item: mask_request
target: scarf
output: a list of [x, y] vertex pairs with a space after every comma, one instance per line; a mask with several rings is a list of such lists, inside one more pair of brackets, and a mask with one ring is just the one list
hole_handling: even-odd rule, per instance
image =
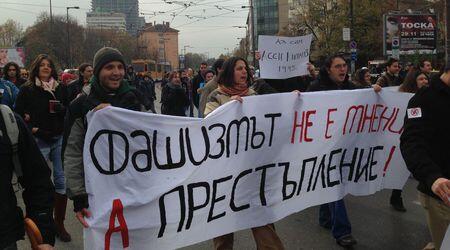
[[242, 97], [243, 96], [247, 96], [249, 92], [249, 89], [247, 83], [243, 83], [241, 84], [235, 84], [231, 87], [227, 87], [221, 84], [219, 84], [218, 88], [220, 92], [228, 95], [231, 96], [237, 95]]
[[113, 91], [105, 89], [99, 82], [95, 76], [92, 76], [90, 80], [91, 90], [96, 93], [99, 97], [103, 99], [102, 101], [105, 101], [109, 99], [109, 97], [117, 95], [121, 95], [128, 92], [132, 90], [132, 88], [126, 80], [122, 80], [120, 85], [118, 89]]
[[52, 96], [56, 98], [54, 93], [59, 84], [52, 76], [48, 82], [42, 81], [37, 77], [35, 79], [35, 85], [52, 94]]

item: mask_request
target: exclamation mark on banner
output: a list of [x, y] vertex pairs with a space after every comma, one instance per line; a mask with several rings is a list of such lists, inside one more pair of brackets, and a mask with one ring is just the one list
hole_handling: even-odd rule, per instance
[[393, 146], [390, 151], [389, 156], [385, 164], [383, 171], [383, 177], [384, 177], [389, 166], [391, 160], [396, 148], [396, 146]]

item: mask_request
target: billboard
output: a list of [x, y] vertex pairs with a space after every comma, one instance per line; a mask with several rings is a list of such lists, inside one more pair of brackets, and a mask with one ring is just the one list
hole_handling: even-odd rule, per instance
[[0, 48], [0, 68], [3, 68], [7, 63], [12, 61], [13, 62], [17, 63], [20, 67], [24, 67], [25, 61], [25, 55], [24, 50], [21, 46], [16, 48]]
[[399, 40], [399, 54], [413, 54], [417, 53], [426, 54], [436, 54], [437, 40], [437, 16], [433, 14], [388, 14], [384, 16], [384, 55], [392, 55], [392, 47], [393, 41]]

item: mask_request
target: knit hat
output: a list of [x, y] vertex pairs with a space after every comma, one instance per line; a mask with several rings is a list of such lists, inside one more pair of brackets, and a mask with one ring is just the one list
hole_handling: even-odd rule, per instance
[[94, 74], [98, 79], [99, 77], [99, 73], [103, 66], [110, 62], [114, 61], [118, 61], [122, 63], [124, 67], [124, 69], [126, 65], [123, 56], [120, 51], [114, 48], [108, 47], [104, 47], [100, 49], [96, 52], [96, 53], [93, 60], [94, 70]]

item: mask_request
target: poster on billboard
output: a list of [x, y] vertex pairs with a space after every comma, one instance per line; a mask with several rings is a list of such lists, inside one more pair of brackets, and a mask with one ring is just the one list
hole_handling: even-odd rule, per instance
[[398, 37], [400, 42], [399, 45], [399, 54], [413, 54], [417, 53], [424, 54], [436, 54], [437, 28], [437, 16], [433, 14], [389, 14], [384, 16], [384, 55], [392, 55], [393, 38], [394, 39]]
[[25, 61], [25, 55], [24, 50], [21, 46], [16, 48], [0, 48], [0, 68], [3, 68], [7, 63], [12, 61], [13, 62], [17, 63], [20, 67], [24, 67]]

